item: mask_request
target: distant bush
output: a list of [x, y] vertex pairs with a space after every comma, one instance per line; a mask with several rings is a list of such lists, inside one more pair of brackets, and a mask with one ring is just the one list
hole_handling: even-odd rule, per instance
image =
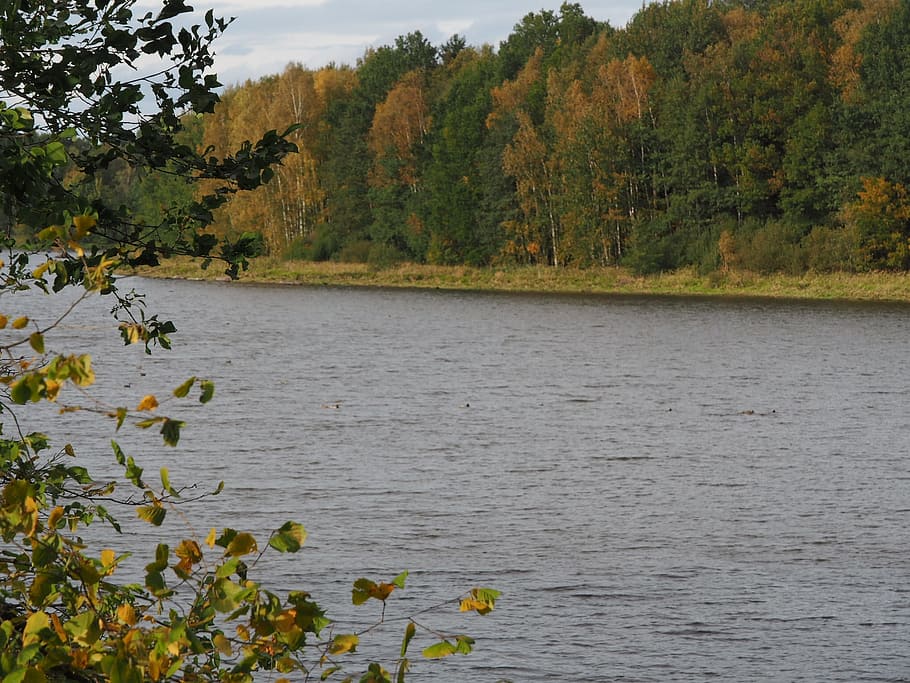
[[391, 245], [377, 243], [371, 246], [368, 256], [367, 263], [373, 267], [382, 268], [388, 267], [407, 260], [407, 256], [397, 248]]
[[334, 255], [334, 260], [347, 263], [367, 263], [369, 260], [370, 251], [373, 245], [372, 241], [366, 240], [358, 240], [345, 245]]
[[801, 244], [804, 252], [807, 266], [810, 270], [818, 272], [851, 271], [858, 271], [859, 238], [856, 230], [844, 227], [834, 227], [816, 226], [803, 239]]
[[318, 230], [308, 236], [298, 238], [289, 243], [284, 252], [284, 258], [292, 260], [323, 261], [328, 261], [338, 252], [340, 245], [338, 237], [330, 231]]
[[800, 228], [781, 221], [770, 221], [752, 233], [738, 236], [735, 250], [738, 256], [740, 266], [746, 269], [761, 273], [781, 272], [791, 274], [798, 274], [804, 272], [806, 267], [804, 254], [800, 244], [803, 235]]

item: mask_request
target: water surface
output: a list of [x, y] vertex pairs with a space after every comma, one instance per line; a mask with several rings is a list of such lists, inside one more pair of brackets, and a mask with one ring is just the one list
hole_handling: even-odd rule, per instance
[[[136, 279], [153, 309], [173, 317], [179, 328], [173, 352], [147, 355], [119, 347], [101, 300], [87, 306], [99, 313], [66, 323], [56, 339], [96, 353], [101, 393], [133, 405], [146, 392], [164, 393], [192, 374], [216, 380], [216, 398], [208, 408], [190, 410], [179, 450], [163, 452], [128, 430], [116, 436], [155, 470], [164, 461], [180, 481], [226, 480], [227, 493], [188, 513], [185, 525], [204, 537], [209, 525], [265, 530], [293, 517], [310, 532], [305, 552], [264, 566], [275, 586], [310, 589], [341, 621], [373, 614], [349, 608], [350, 582], [361, 575], [383, 580], [409, 569], [408, 588], [389, 610], [399, 616], [483, 584], [503, 591], [499, 608], [486, 618], [427, 615], [426, 622], [477, 636], [477, 651], [469, 657], [415, 666], [415, 681], [533, 681], [910, 681], [910, 495], [907, 341], [910, 307], [892, 305], [530, 295], [257, 286]], [[113, 429], [77, 421], [72, 430], [102, 459]]]

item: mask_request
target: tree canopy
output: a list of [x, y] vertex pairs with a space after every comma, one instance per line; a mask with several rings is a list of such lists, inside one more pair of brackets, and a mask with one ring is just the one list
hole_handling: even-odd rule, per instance
[[[308, 71], [314, 79], [344, 80], [350, 87], [300, 100], [313, 136], [301, 144], [311, 162], [298, 178], [308, 195], [318, 198], [307, 223], [280, 228], [266, 190], [252, 193], [244, 226], [260, 225], [271, 254], [321, 259], [487, 264], [626, 265], [642, 272], [692, 266], [708, 271], [723, 265], [718, 242], [724, 234], [729, 265], [763, 271], [906, 269], [910, 225], [905, 222], [907, 112], [907, 3], [899, 0], [724, 2], [671, 0], [647, 4], [621, 29], [594, 20], [576, 3], [525, 15], [499, 46], [469, 46], [457, 35], [435, 50], [417, 33], [369, 51], [355, 67], [329, 67]], [[223, 122], [240, 120], [245, 103], [254, 103], [271, 83], [297, 77], [294, 70], [231, 88], [224, 102], [202, 120], [205, 140], [224, 146], [243, 138], [241, 132], [226, 136]], [[216, 215], [216, 229], [226, 235], [240, 228], [223, 210]]]

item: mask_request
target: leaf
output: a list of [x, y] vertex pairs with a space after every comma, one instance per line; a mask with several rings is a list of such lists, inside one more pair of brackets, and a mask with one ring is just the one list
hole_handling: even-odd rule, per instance
[[182, 398], [187, 396], [190, 390], [196, 381], [196, 377], [194, 375], [184, 382], [178, 387], [173, 392], [174, 396], [178, 398]]
[[225, 551], [225, 555], [236, 557], [246, 555], [257, 551], [258, 549], [256, 540], [252, 534], [245, 532], [237, 533], [233, 538], [228, 545]]
[[85, 237], [88, 233], [97, 223], [97, 219], [91, 215], [77, 215], [72, 218], [75, 229], [74, 238], [81, 239]]
[[405, 683], [406, 679], [406, 675], [410, 670], [410, 660], [403, 657], [400, 661], [397, 673], [396, 683]]
[[29, 318], [26, 316], [22, 316], [15, 319], [12, 323], [12, 328], [17, 330], [25, 328], [29, 322]]
[[137, 616], [134, 607], [128, 603], [123, 603], [118, 607], [116, 612], [118, 620], [131, 627], [137, 623]]
[[137, 516], [155, 526], [160, 526], [163, 522], [166, 516], [166, 509], [159, 505], [150, 505], [137, 508]]
[[341, 671], [343, 667], [339, 666], [335, 666], [324, 670], [320, 677], [320, 681], [325, 681], [329, 678], [335, 673]]
[[214, 547], [216, 539], [216, 531], [214, 527], [210, 529], [210, 531], [205, 540], [206, 545], [210, 548]]
[[405, 587], [405, 583], [407, 576], [408, 578], [409, 571], [404, 571], [393, 579], [391, 583], [398, 588], [403, 590]]
[[177, 445], [180, 435], [180, 430], [185, 424], [184, 422], [167, 418], [162, 425], [161, 432], [165, 444], [173, 447]]
[[359, 637], [354, 634], [337, 635], [329, 646], [329, 653], [333, 655], [337, 655], [355, 651], [359, 643]]
[[474, 639], [467, 636], [457, 636], [455, 649], [458, 654], [466, 655], [470, 654], [473, 649]]
[[469, 611], [475, 611], [481, 615], [487, 614], [493, 610], [497, 599], [501, 593], [495, 589], [477, 588], [471, 589], [470, 596], [461, 601], [459, 610], [462, 612]]
[[422, 653], [425, 658], [432, 659], [437, 659], [449, 656], [456, 652], [456, 646], [446, 640], [440, 642], [425, 648]]
[[416, 633], [416, 627], [414, 622], [409, 622], [406, 628], [404, 637], [402, 643], [400, 654], [400, 658], [404, 658], [410, 643]]
[[40, 354], [44, 354], [45, 351], [44, 338], [42, 334], [38, 332], [35, 332], [30, 335], [29, 339], [29, 343], [32, 348], [36, 353]]
[[212, 638], [212, 642], [216, 649], [223, 655], [229, 658], [233, 653], [230, 641], [221, 633], [216, 633]]
[[156, 409], [159, 405], [159, 404], [155, 396], [150, 394], [143, 397], [136, 409], [138, 411], [151, 411]]
[[8, 317], [5, 315], [0, 314], [0, 329], [5, 329], [8, 323]]
[[24, 647], [36, 642], [41, 642], [42, 638], [42, 633], [46, 630], [50, 629], [50, 620], [47, 614], [43, 612], [35, 612], [28, 617], [23, 631], [22, 642]]
[[13, 402], [17, 404], [22, 405], [31, 400], [32, 396], [32, 390], [27, 378], [23, 378], [13, 384], [10, 390], [10, 397]]
[[171, 485], [169, 477], [169, 470], [165, 467], [160, 468], [160, 476], [162, 484], [163, 489], [169, 494], [175, 497], [175, 498], [179, 498], [179, 494], [175, 491]]
[[276, 532], [272, 536], [269, 541], [269, 546], [280, 552], [284, 552], [293, 553], [298, 551], [304, 543], [308, 534], [302, 524], [288, 521]]
[[200, 381], [201, 393], [199, 399], [200, 403], [208, 403], [212, 398], [214, 394], [215, 386], [213, 382], [206, 380]]
[[99, 619], [93, 609], [80, 614], [69, 621], [64, 625], [64, 629], [70, 636], [75, 641], [79, 644], [86, 646], [91, 646], [99, 639], [102, 634], [101, 624]]

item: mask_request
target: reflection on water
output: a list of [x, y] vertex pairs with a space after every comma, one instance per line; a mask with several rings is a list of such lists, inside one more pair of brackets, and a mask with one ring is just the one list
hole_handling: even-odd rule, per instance
[[[66, 324], [55, 339], [96, 353], [101, 393], [130, 404], [146, 393], [164, 394], [190, 375], [209, 376], [219, 387], [210, 408], [190, 407], [180, 449], [164, 452], [130, 431], [116, 436], [153, 470], [167, 461], [175, 481], [226, 480], [227, 493], [178, 522], [204, 534], [209, 525], [272, 529], [289, 517], [304, 522], [310, 534], [306, 552], [265, 565], [277, 585], [309, 588], [342, 621], [358, 614], [348, 608], [350, 581], [360, 576], [388, 579], [405, 569], [412, 571], [401, 609], [416, 609], [482, 584], [503, 590], [500, 608], [485, 619], [440, 618], [435, 621], [479, 637], [472, 656], [415, 668], [416, 680], [608, 681], [797, 680], [813, 681], [908, 680], [910, 625], [910, 488], [907, 335], [910, 308], [898, 306], [628, 298], [485, 295], [465, 293], [248, 286], [137, 280], [154, 310], [172, 315], [179, 328], [174, 351], [150, 356], [121, 347], [105, 316], [106, 302], [93, 301], [98, 323]], [[77, 416], [72, 428], [83, 455], [102, 458], [113, 430]]]

